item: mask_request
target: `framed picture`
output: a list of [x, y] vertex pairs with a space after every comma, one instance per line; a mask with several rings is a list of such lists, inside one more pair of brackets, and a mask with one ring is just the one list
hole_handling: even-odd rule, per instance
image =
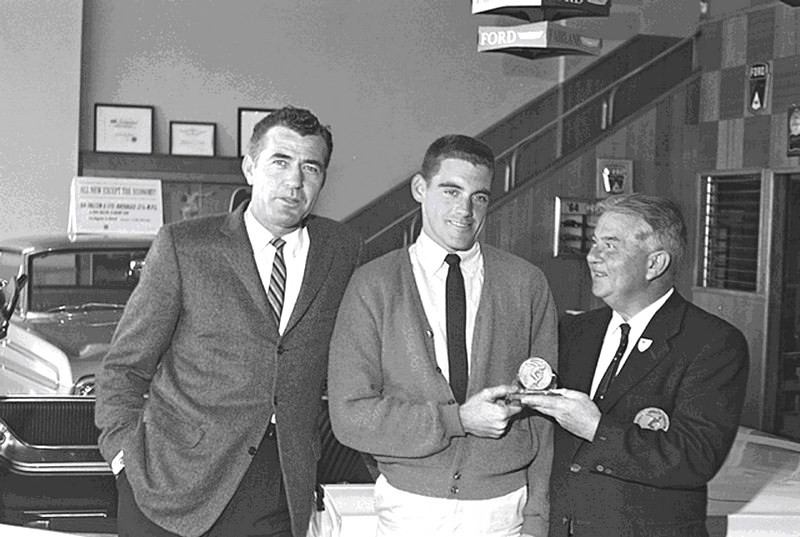
[[153, 153], [153, 126], [154, 106], [108, 104], [96, 103], [95, 108], [95, 129], [94, 148], [95, 152], [141, 153], [148, 154]]
[[270, 113], [275, 109], [247, 108], [240, 108], [238, 110], [238, 152], [240, 157], [246, 154], [248, 145], [254, 128], [259, 121]]
[[596, 190], [596, 198], [601, 199], [613, 195], [633, 192], [633, 160], [597, 158], [597, 165]]
[[170, 154], [175, 155], [215, 156], [216, 123], [190, 122], [170, 121]]
[[800, 156], [800, 106], [794, 105], [789, 107], [787, 117], [787, 156]]

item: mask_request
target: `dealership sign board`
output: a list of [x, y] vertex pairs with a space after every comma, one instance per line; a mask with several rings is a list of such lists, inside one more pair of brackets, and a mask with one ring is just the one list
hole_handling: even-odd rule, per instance
[[497, 27], [493, 26], [479, 26], [478, 31], [478, 52], [504, 52], [525, 57], [537, 57], [545, 55], [585, 54], [590, 55], [599, 55], [602, 47], [602, 40], [583, 36], [574, 30], [561, 25], [548, 22], [538, 22], [529, 24], [514, 26]]
[[611, 0], [472, 0], [472, 14], [486, 14], [511, 16], [532, 22], [547, 20], [556, 20], [571, 17], [609, 16]]
[[96, 233], [103, 234], [156, 234], [163, 221], [163, 210], [161, 181], [140, 179], [87, 177], [74, 177], [71, 186], [68, 230], [70, 234]]

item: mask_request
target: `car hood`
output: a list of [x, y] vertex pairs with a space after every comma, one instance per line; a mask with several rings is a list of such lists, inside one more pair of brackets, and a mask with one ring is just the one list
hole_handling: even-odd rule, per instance
[[78, 313], [61, 313], [38, 317], [34, 317], [24, 320], [19, 323], [24, 329], [35, 334], [59, 348], [67, 355], [73, 370], [73, 377], [75, 381], [87, 373], [94, 373], [98, 365], [109, 349], [111, 339], [122, 314], [121, 310]]

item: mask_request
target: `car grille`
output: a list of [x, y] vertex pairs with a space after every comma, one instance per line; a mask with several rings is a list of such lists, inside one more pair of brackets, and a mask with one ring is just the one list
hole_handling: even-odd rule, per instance
[[19, 439], [32, 446], [96, 446], [99, 432], [94, 423], [94, 398], [60, 397], [49, 398], [10, 397], [0, 400], [0, 417]]

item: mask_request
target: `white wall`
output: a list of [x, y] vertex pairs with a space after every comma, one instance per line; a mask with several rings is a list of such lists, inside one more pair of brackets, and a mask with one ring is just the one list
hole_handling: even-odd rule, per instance
[[79, 122], [82, 1], [78, 0], [0, 0], [0, 216], [0, 238], [42, 232], [66, 231], [70, 180], [76, 174]]

